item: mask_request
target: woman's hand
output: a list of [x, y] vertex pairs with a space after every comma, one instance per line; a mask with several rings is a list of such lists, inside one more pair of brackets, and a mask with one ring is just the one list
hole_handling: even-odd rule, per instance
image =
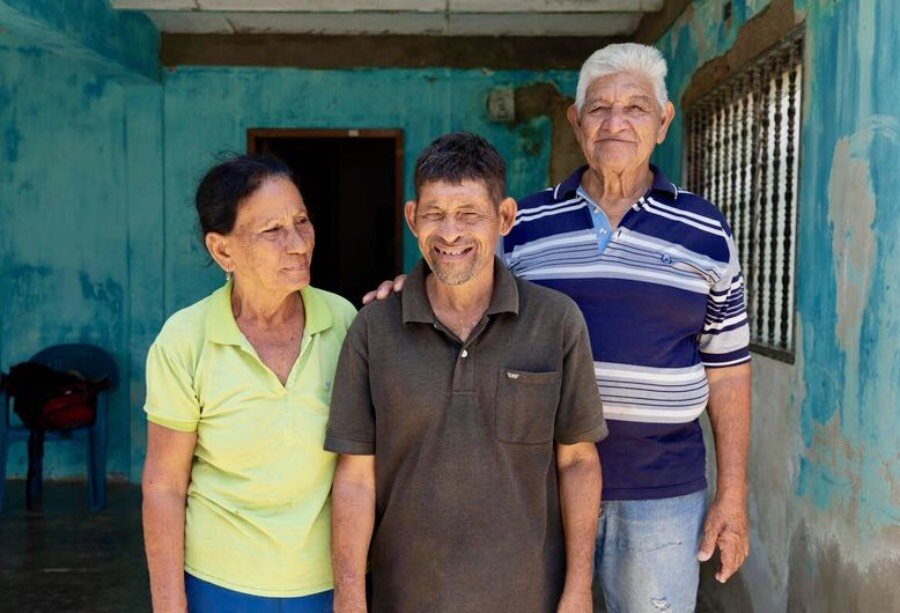
[[395, 277], [394, 281], [385, 281], [380, 284], [378, 288], [365, 294], [362, 300], [364, 305], [369, 303], [376, 299], [381, 300], [385, 299], [393, 292], [401, 292], [407, 276], [406, 274], [402, 274]]

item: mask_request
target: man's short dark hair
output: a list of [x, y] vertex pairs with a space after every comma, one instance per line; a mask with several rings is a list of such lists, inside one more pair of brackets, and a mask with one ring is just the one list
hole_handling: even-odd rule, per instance
[[442, 136], [433, 141], [419, 156], [415, 164], [414, 183], [417, 199], [420, 195], [422, 186], [430, 182], [445, 182], [458, 185], [465, 180], [481, 181], [485, 186], [492, 200], [497, 204], [506, 197], [505, 164], [501, 155], [487, 140], [475, 134], [467, 132], [454, 132]]

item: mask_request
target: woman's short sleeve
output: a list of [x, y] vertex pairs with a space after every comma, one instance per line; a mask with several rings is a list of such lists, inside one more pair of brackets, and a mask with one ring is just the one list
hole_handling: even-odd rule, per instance
[[149, 421], [170, 429], [188, 432], [196, 431], [200, 416], [200, 403], [193, 386], [193, 373], [185, 367], [184, 360], [167, 348], [158, 339], [150, 348], [146, 364], [146, 382], [147, 392], [144, 410]]

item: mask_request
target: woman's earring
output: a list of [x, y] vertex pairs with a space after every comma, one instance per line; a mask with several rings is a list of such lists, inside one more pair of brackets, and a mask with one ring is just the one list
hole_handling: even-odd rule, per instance
[[227, 270], [226, 272], [225, 270], [226, 278], [226, 282], [230, 282], [232, 280], [233, 276], [233, 272], [229, 270]]

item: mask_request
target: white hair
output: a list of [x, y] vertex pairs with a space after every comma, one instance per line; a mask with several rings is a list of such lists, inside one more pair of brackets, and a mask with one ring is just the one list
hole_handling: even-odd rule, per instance
[[576, 93], [576, 108], [580, 111], [584, 102], [587, 91], [592, 83], [597, 79], [608, 75], [622, 72], [648, 79], [654, 89], [660, 108], [664, 107], [668, 100], [665, 78], [667, 73], [667, 64], [659, 50], [651, 46], [634, 43], [610, 44], [593, 53], [582, 65], [579, 76]]

